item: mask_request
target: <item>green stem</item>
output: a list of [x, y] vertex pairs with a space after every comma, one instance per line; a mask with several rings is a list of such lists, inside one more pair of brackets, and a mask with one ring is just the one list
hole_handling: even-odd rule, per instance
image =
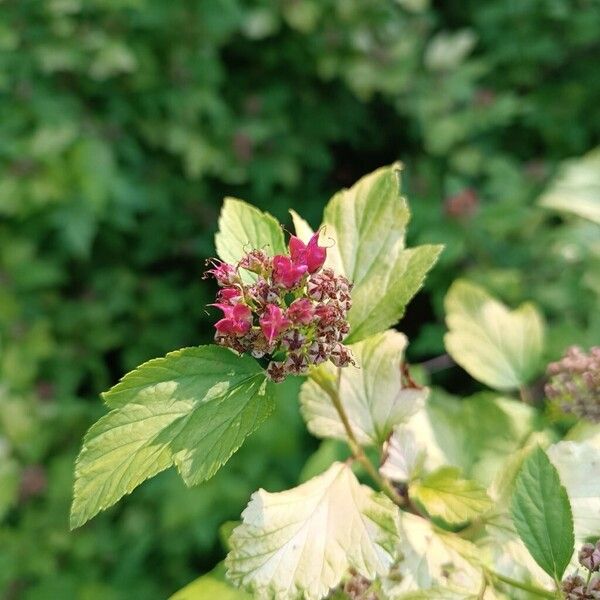
[[521, 400], [524, 404], [529, 404], [529, 405], [533, 404], [533, 399], [527, 387], [528, 386], [522, 385], [519, 389], [520, 396]]
[[494, 580], [504, 583], [513, 587], [536, 595], [543, 598], [547, 598], [551, 600], [556, 600], [557, 597], [555, 592], [545, 590], [534, 585], [523, 583], [504, 575], [490, 570], [486, 570], [487, 574]]
[[348, 444], [354, 457], [364, 468], [372, 479], [389, 498], [398, 506], [403, 507], [405, 502], [388, 480], [381, 475], [365, 454], [354, 433], [350, 422], [342, 403], [339, 393], [341, 373], [341, 369], [338, 369], [338, 373], [337, 384], [335, 388], [325, 385], [321, 381], [314, 380], [329, 396], [339, 416], [345, 430]]

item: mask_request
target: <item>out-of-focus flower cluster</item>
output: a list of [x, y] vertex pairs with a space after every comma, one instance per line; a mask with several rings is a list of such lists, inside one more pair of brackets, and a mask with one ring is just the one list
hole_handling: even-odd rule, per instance
[[587, 354], [580, 348], [574, 346], [568, 349], [564, 357], [559, 361], [552, 363], [548, 366], [547, 372], [550, 378], [545, 390], [547, 397], [563, 411], [595, 422], [600, 422], [600, 347], [593, 347]]
[[596, 544], [586, 543], [582, 546], [578, 554], [580, 564], [588, 573], [586, 577], [576, 574], [570, 575], [563, 580], [561, 587], [565, 600], [600, 600], [600, 579], [595, 575], [600, 569], [600, 539]]
[[[267, 361], [267, 374], [274, 381], [280, 382], [289, 374], [306, 374], [310, 366], [329, 360], [340, 368], [354, 362], [350, 350], [341, 343], [349, 331], [347, 314], [351, 306], [351, 283], [344, 277], [324, 267], [327, 249], [319, 245], [317, 231], [306, 244], [293, 235], [289, 242], [289, 254], [270, 257], [263, 249], [250, 250], [236, 265], [214, 260], [206, 274], [215, 278], [220, 288], [215, 306], [223, 312], [223, 318], [216, 323], [216, 343]], [[253, 275], [250, 279], [244, 273]]]
[[351, 600], [378, 600], [378, 596], [373, 587], [372, 582], [363, 576], [357, 573], [352, 570], [350, 579], [342, 586], [344, 594]]

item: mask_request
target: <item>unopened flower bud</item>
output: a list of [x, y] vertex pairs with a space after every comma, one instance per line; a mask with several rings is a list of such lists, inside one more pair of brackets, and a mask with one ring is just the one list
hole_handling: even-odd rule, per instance
[[307, 298], [299, 298], [290, 305], [287, 311], [287, 315], [290, 320], [295, 323], [305, 325], [309, 324], [312, 321], [315, 314], [315, 310], [312, 302]]
[[280, 382], [284, 380], [287, 373], [284, 364], [285, 363], [273, 361], [269, 363], [267, 369], [267, 373], [270, 379], [276, 383]]
[[338, 342], [334, 344], [331, 350], [330, 355], [330, 359], [336, 367], [345, 367], [351, 364], [354, 364], [354, 359], [353, 361], [352, 355], [349, 349]]
[[589, 582], [587, 588], [587, 594], [591, 600], [600, 600], [600, 579], [596, 577]]
[[269, 256], [262, 250], [252, 250], [241, 259], [239, 263], [239, 267], [257, 274], [265, 275], [271, 270], [271, 264]]
[[219, 286], [225, 287], [226, 286], [231, 286], [239, 282], [237, 271], [233, 265], [220, 261], [214, 260], [210, 262], [213, 266], [213, 268], [206, 271], [204, 275], [206, 277], [210, 275], [214, 277]]
[[286, 361], [285, 366], [288, 372], [293, 374], [300, 375], [305, 374], [308, 370], [308, 362], [306, 357], [302, 353], [298, 352], [290, 352]]
[[303, 346], [307, 336], [296, 329], [292, 329], [283, 334], [282, 341], [285, 348], [292, 351], [299, 350]]

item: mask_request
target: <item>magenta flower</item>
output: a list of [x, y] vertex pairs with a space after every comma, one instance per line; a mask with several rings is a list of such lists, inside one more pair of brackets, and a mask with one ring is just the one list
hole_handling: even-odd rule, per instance
[[273, 281], [289, 289], [294, 287], [303, 277], [308, 272], [308, 267], [304, 264], [295, 264], [290, 257], [282, 255], [275, 255], [272, 262], [273, 268]]
[[316, 232], [305, 245], [297, 236], [291, 236], [289, 243], [290, 256], [294, 264], [301, 265], [306, 265], [308, 272], [312, 274], [319, 270], [324, 265], [327, 254], [327, 249], [318, 245], [319, 232]]
[[313, 319], [315, 312], [312, 302], [307, 298], [299, 298], [290, 305], [287, 311], [287, 316], [293, 323], [305, 325], [309, 324]]
[[242, 295], [240, 289], [233, 287], [231, 288], [223, 288], [219, 290], [218, 295], [218, 299], [220, 303], [227, 304], [234, 304], [234, 301], [239, 299]]
[[217, 303], [212, 305], [217, 307], [223, 311], [224, 317], [215, 324], [215, 328], [218, 333], [225, 335], [244, 335], [250, 330], [252, 323], [252, 314], [250, 309], [246, 304], [238, 303], [233, 305], [227, 304]]
[[269, 344], [272, 344], [274, 340], [278, 337], [280, 333], [286, 329], [291, 325], [291, 321], [285, 316], [280, 308], [273, 304], [268, 304], [260, 318], [260, 326], [263, 333]]
[[236, 269], [233, 265], [220, 261], [214, 260], [212, 261], [213, 268], [206, 271], [205, 275], [212, 275], [216, 280], [219, 286], [230, 286], [236, 283], [239, 278]]
[[[213, 260], [207, 274], [214, 277], [220, 285], [215, 306], [223, 312], [223, 318], [216, 323], [215, 343], [241, 354], [246, 353], [266, 363], [266, 375], [274, 382], [283, 381], [287, 375], [307, 374], [310, 367], [329, 360], [340, 368], [354, 363], [350, 350], [342, 344], [349, 331], [347, 315], [351, 307], [351, 282], [331, 269], [323, 267], [327, 249], [318, 246], [318, 232], [306, 244], [293, 235], [289, 241], [289, 253], [272, 257], [261, 249], [249, 249], [235, 265]], [[240, 271], [250, 271], [255, 275], [246, 282], [240, 276]]]

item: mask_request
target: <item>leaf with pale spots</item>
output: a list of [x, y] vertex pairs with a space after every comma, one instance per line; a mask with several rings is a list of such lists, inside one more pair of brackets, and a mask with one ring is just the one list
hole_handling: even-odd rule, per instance
[[293, 489], [278, 493], [269, 493], [263, 490], [254, 493], [242, 516], [243, 522], [233, 533], [230, 539], [232, 549], [226, 560], [228, 578], [237, 585], [246, 588], [259, 598], [283, 600], [315, 600], [325, 597], [331, 589], [338, 585], [349, 569], [369, 579], [386, 574], [394, 560], [398, 543], [398, 509], [388, 498], [359, 483], [347, 464], [336, 462], [324, 473]]
[[[339, 395], [353, 430], [359, 442], [364, 445], [380, 445], [387, 439], [394, 426], [405, 421], [423, 407], [428, 394], [427, 389], [409, 387], [403, 383], [401, 373], [403, 354], [407, 343], [406, 336], [396, 331], [390, 330], [371, 337], [350, 347], [357, 364], [340, 370]], [[334, 366], [326, 363], [311, 371], [309, 380], [304, 383], [301, 390], [301, 411], [311, 432], [320, 437], [346, 438], [346, 431], [328, 393], [335, 389], [337, 371]]]
[[[406, 512], [401, 512], [399, 560], [394, 566], [389, 576], [382, 578], [382, 585], [385, 597], [391, 600], [420, 597], [444, 598], [449, 600], [456, 598], [464, 599], [473, 597], [473, 593], [481, 590], [484, 579], [483, 571], [478, 563], [478, 551], [474, 545], [454, 534], [442, 531], [423, 518]], [[426, 596], [426, 592], [431, 592], [431, 596]]]

